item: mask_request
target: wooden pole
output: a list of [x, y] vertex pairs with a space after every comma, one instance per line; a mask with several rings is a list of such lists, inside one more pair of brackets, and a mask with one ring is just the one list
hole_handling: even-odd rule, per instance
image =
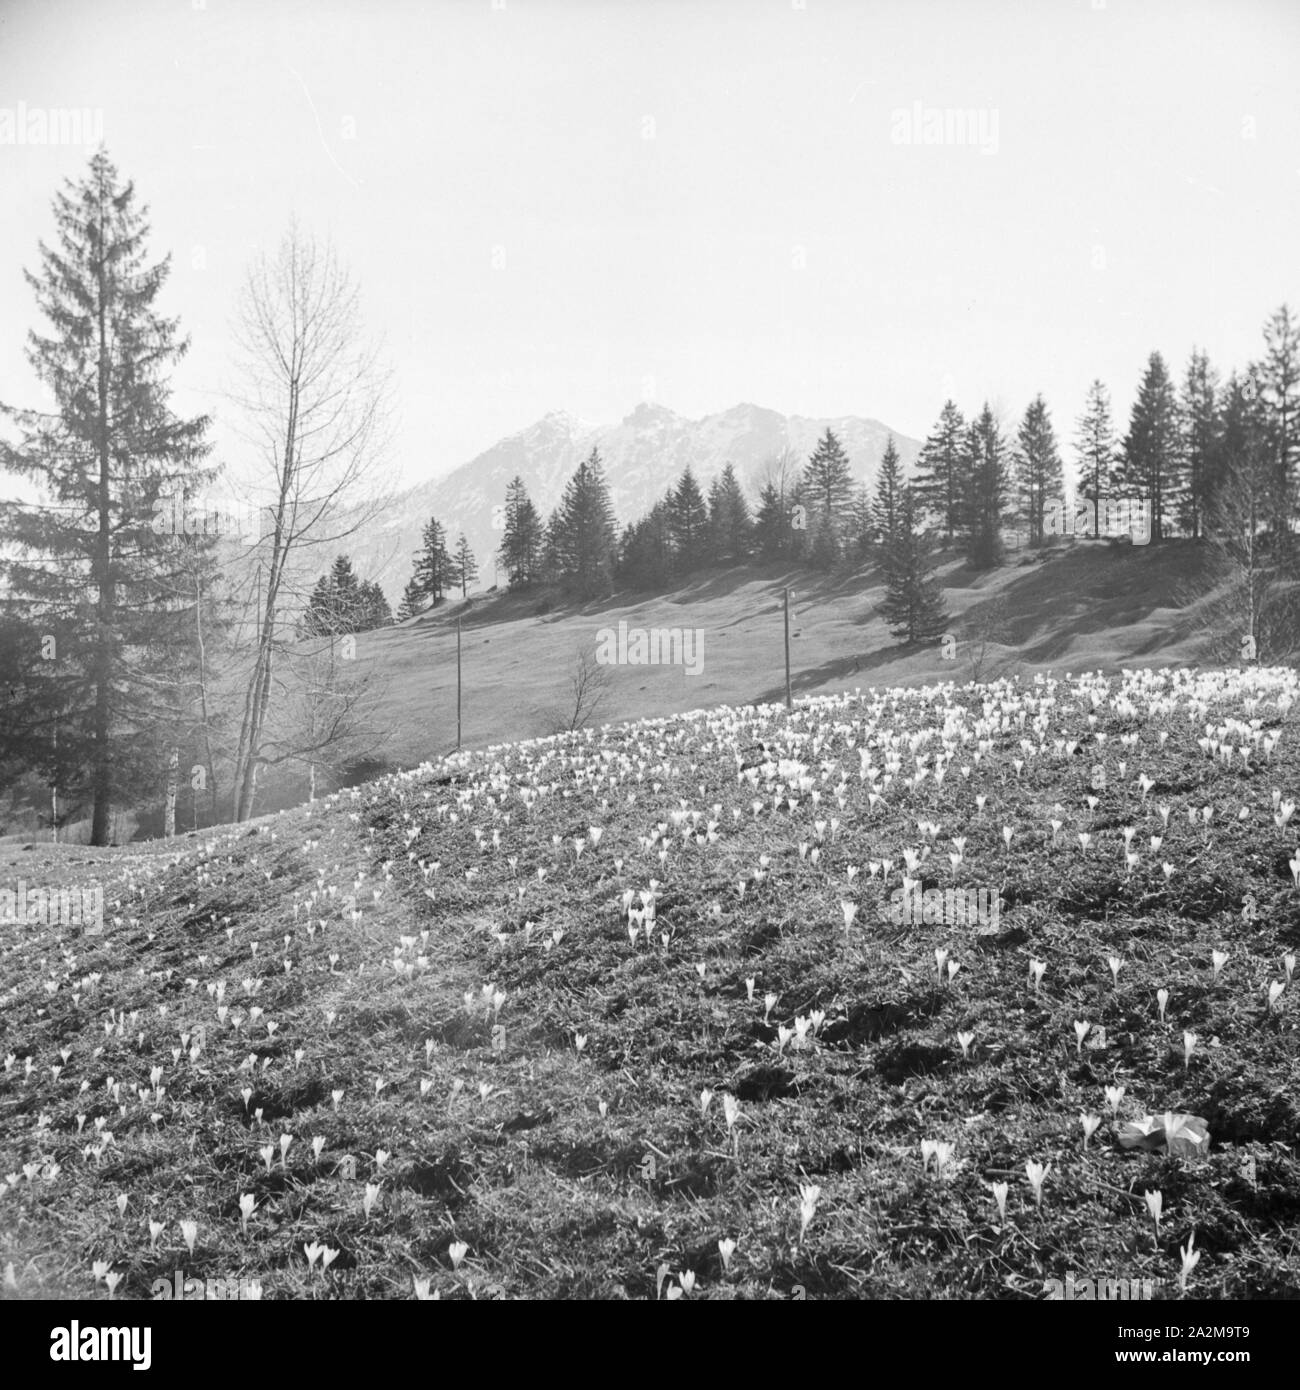
[[179, 752], [177, 748], [173, 748], [170, 758], [166, 792], [164, 827], [164, 837], [175, 838], [175, 815], [178, 790], [178, 762]]
[[790, 590], [787, 586], [784, 590], [784, 634], [785, 668], [786, 706], [788, 712], [792, 710], [791, 680], [790, 669]]
[[462, 700], [461, 653], [461, 619], [458, 615], [456, 622], [457, 648], [457, 752], [461, 750], [462, 732], [462, 722], [461, 718]]

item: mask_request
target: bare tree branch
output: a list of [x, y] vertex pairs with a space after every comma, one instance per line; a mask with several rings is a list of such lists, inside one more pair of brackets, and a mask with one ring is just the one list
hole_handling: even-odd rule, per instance
[[328, 246], [323, 247], [292, 224], [273, 259], [262, 258], [251, 268], [240, 302], [235, 337], [244, 358], [242, 392], [236, 397], [244, 422], [244, 435], [257, 448], [270, 525], [249, 557], [256, 570], [254, 637], [235, 763], [233, 819], [251, 816], [257, 766], [280, 759], [263, 751], [277, 660], [294, 659], [280, 632], [293, 618], [294, 585], [302, 552], [337, 543], [373, 518], [389, 501], [375, 484], [388, 442], [391, 388], [377, 350], [363, 342], [358, 292]]

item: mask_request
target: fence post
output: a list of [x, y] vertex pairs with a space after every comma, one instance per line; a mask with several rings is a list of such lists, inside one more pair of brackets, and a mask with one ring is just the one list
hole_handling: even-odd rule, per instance
[[784, 590], [784, 636], [786, 707], [788, 712], [792, 710], [791, 682], [790, 669], [790, 637], [789, 620], [790, 590], [787, 586]]

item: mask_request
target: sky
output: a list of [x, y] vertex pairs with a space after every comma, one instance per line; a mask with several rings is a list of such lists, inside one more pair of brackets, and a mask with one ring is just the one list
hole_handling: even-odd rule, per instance
[[513, 0], [0, 0], [0, 402], [41, 404], [23, 342], [38, 320], [24, 274], [53, 233], [52, 194], [86, 168], [94, 143], [10, 143], [33, 109], [85, 109], [101, 117], [104, 144], [150, 210], [154, 253], [174, 258], [160, 308], [179, 317], [192, 347], [174, 375], [177, 408], [213, 413], [218, 457], [234, 465], [232, 309], [252, 255], [274, 247], [292, 218], [332, 244], [359, 284], [365, 321], [392, 366], [396, 398], [388, 481], [412, 486], [445, 472], [554, 409], [613, 425], [646, 399], [693, 418], [746, 402], [805, 416], [865, 415], [923, 439], [949, 394], [970, 414], [987, 398], [1011, 426], [1040, 390], [1067, 444], [1092, 378], [1107, 383], [1122, 427], [1148, 355], [1158, 348], [1179, 376], [1194, 345], [1227, 370], [1260, 354], [1263, 320], [1284, 301], [1300, 309], [1300, 3], [1272, 0]]

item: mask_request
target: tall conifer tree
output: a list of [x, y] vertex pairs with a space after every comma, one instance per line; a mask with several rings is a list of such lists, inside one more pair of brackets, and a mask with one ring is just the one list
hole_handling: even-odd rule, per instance
[[754, 527], [754, 543], [761, 561], [769, 562], [784, 558], [788, 555], [791, 524], [788, 509], [784, 506], [776, 482], [769, 481], [762, 487], [759, 497], [759, 505]]
[[951, 399], [944, 404], [934, 431], [927, 438], [917, 459], [917, 478], [914, 485], [918, 510], [927, 509], [935, 515], [949, 545], [966, 528], [963, 507], [966, 489], [963, 474], [966, 461], [965, 442], [966, 426], [961, 412]]
[[1127, 496], [1145, 502], [1150, 512], [1150, 539], [1157, 542], [1163, 538], [1170, 501], [1179, 491], [1182, 480], [1182, 458], [1176, 393], [1161, 353], [1152, 351], [1132, 409], [1129, 429], [1125, 439], [1117, 480]]
[[969, 520], [968, 562], [977, 569], [986, 569], [997, 565], [1001, 558], [1001, 528], [1009, 481], [1006, 446], [988, 402], [967, 430], [967, 500], [965, 509]]
[[[832, 544], [836, 549], [845, 530], [852, 499], [852, 476], [848, 455], [829, 426], [818, 443], [805, 468], [802, 479], [801, 500], [808, 510], [808, 529], [811, 534], [822, 536], [821, 549]], [[887, 451], [895, 448], [891, 436], [887, 445]]]
[[1116, 450], [1109, 395], [1101, 380], [1094, 380], [1089, 389], [1083, 414], [1078, 421], [1075, 446], [1078, 460], [1080, 495], [1092, 501], [1100, 518], [1102, 505], [1110, 490], [1111, 473]]
[[548, 550], [556, 578], [585, 598], [603, 595], [611, 588], [617, 538], [611, 501], [598, 451], [594, 446], [591, 454], [582, 462], [570, 479], [548, 529]]
[[705, 560], [709, 536], [709, 520], [707, 504], [692, 471], [688, 464], [675, 488], [671, 491], [668, 501], [674, 544], [679, 567], [684, 572], [690, 572]]
[[453, 584], [453, 562], [447, 549], [445, 528], [432, 516], [423, 529], [421, 537], [422, 547], [415, 557], [414, 576], [425, 596], [436, 604]]
[[881, 544], [888, 547], [898, 535], [900, 502], [904, 481], [899, 457], [891, 435], [884, 453], [877, 477], [876, 492], [872, 513], [877, 534]]
[[728, 463], [711, 487], [709, 501], [709, 533], [712, 552], [717, 559], [732, 563], [746, 559], [750, 553], [753, 525], [747, 500], [736, 476], [734, 466]]
[[91, 801], [91, 843], [107, 844], [113, 807], [160, 790], [173, 748], [197, 736], [194, 603], [203, 603], [203, 570], [212, 573], [216, 534], [175, 535], [174, 518], [204, 501], [200, 494], [210, 482], [206, 417], [180, 419], [170, 406], [170, 374], [188, 349], [176, 320], [162, 316], [155, 305], [170, 270], [170, 258], [149, 264], [147, 212], [101, 148], [81, 181], [69, 183], [54, 199], [57, 245], [40, 244], [40, 273], [26, 275], [49, 330], [28, 335], [28, 360], [55, 400], [52, 413], [3, 407], [3, 415], [17, 428], [17, 442], [0, 444], [0, 465], [37, 483], [43, 499], [35, 506], [4, 505], [2, 527], [15, 548], [3, 565], [12, 604], [55, 642], [43, 673], [42, 716], [31, 728], [30, 755], [66, 792]]
[[455, 581], [460, 586], [463, 598], [467, 595], [468, 586], [476, 581], [478, 577], [477, 563], [465, 535], [461, 532], [452, 560], [452, 568]]
[[921, 525], [920, 509], [913, 488], [906, 484], [899, 493], [894, 538], [884, 549], [884, 570], [886, 590], [883, 611], [892, 635], [909, 643], [937, 638], [944, 630], [948, 622], [941, 592], [929, 561], [930, 543]]
[[1041, 546], [1044, 536], [1045, 509], [1055, 500], [1063, 500], [1063, 474], [1061, 461], [1049, 412], [1040, 393], [1028, 406], [1019, 430], [1015, 455], [1016, 472], [1023, 512], [1028, 524], [1030, 545]]
[[1204, 536], [1210, 503], [1215, 491], [1219, 469], [1221, 424], [1218, 407], [1218, 380], [1206, 353], [1194, 349], [1188, 363], [1178, 403], [1178, 423], [1183, 464], [1183, 485], [1178, 495], [1177, 512], [1180, 525], [1197, 541]]
[[508, 486], [505, 503], [503, 537], [497, 557], [506, 572], [508, 585], [513, 588], [524, 587], [538, 577], [541, 562], [545, 528], [520, 476], [516, 476]]

